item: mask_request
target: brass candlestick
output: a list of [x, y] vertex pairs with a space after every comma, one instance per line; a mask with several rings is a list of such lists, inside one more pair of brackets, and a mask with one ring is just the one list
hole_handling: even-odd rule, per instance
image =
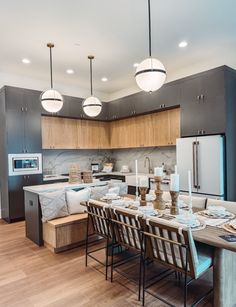
[[146, 206], [146, 197], [147, 189], [149, 188], [145, 187], [139, 187], [140, 195], [141, 196], [140, 199], [140, 205], [142, 206]]
[[179, 213], [179, 206], [178, 202], [179, 192], [174, 191], [170, 191], [170, 193], [172, 201], [170, 209], [170, 213], [173, 215], [178, 215]]
[[160, 176], [155, 176], [154, 179], [156, 184], [156, 188], [155, 193], [156, 197], [154, 201], [153, 202], [153, 207], [156, 209], [164, 210], [165, 208], [165, 203], [162, 198], [162, 195], [163, 193], [161, 189], [161, 185], [162, 177]]

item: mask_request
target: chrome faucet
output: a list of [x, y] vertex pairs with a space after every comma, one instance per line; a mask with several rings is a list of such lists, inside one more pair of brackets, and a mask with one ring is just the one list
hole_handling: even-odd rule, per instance
[[147, 161], [148, 163], [148, 172], [149, 174], [152, 173], [151, 165], [150, 158], [149, 157], [145, 157], [144, 164], [145, 169], [147, 166]]

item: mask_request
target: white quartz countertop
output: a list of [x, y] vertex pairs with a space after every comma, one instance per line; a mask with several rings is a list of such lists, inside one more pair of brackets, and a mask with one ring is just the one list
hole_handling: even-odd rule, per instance
[[23, 187], [23, 190], [26, 191], [38, 194], [45, 192], [50, 192], [60, 190], [69, 190], [73, 189], [89, 187], [94, 186], [101, 186], [107, 184], [107, 181], [96, 181], [92, 183], [84, 183], [70, 184], [67, 182], [63, 182], [48, 184], [39, 185], [31, 186], [27, 186]]

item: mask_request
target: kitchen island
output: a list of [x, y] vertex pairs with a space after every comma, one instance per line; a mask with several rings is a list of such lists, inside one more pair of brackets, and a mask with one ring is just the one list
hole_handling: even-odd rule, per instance
[[95, 181], [92, 183], [82, 183], [70, 184], [67, 182], [63, 182], [48, 184], [31, 186], [27, 186], [23, 187], [24, 193], [25, 216], [26, 236], [28, 238], [39, 246], [43, 246], [43, 237], [42, 224], [41, 217], [42, 219], [41, 209], [39, 201], [39, 194], [42, 193], [57, 191], [62, 190], [79, 190], [88, 187], [107, 185], [107, 181]]

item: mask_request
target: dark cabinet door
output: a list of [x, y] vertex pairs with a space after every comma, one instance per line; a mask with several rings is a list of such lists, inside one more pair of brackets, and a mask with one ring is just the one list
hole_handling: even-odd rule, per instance
[[42, 184], [43, 180], [42, 179], [42, 174], [37, 174], [35, 175], [28, 175], [14, 176], [10, 176], [8, 179], [9, 201], [9, 210], [10, 220], [12, 221], [17, 220], [24, 219], [25, 215], [24, 202], [24, 194], [23, 187], [26, 186], [37, 185]]
[[42, 148], [41, 131], [41, 113], [42, 109], [41, 104], [39, 100], [39, 93], [36, 91], [29, 91], [27, 90], [24, 94], [24, 99], [25, 107], [24, 116], [25, 144], [25, 148], [26, 152], [37, 153], [37, 152], [41, 152]]
[[135, 115], [135, 104], [134, 95], [130, 95], [121, 99], [118, 99], [111, 102], [109, 102], [108, 109], [108, 116], [109, 120], [111, 120], [133, 116]]
[[8, 180], [9, 200], [9, 213], [10, 221], [24, 219], [25, 214], [24, 209], [24, 198], [23, 187], [25, 184], [26, 180], [24, 176], [10, 176]]
[[7, 145], [8, 153], [21, 153], [25, 151], [24, 132], [24, 113], [25, 109], [24, 105], [23, 92], [19, 89], [12, 87], [6, 87], [6, 119], [7, 141]]
[[25, 152], [25, 145], [24, 116], [24, 112], [20, 110], [15, 110], [11, 109], [7, 111], [6, 115], [6, 119], [7, 139], [7, 149], [8, 153], [21, 153]]
[[224, 82], [223, 71], [216, 71], [207, 73], [201, 76], [186, 79], [182, 85], [181, 108], [181, 136], [188, 136], [202, 134], [210, 134], [225, 133], [225, 109], [224, 86]]
[[113, 120], [119, 118], [119, 102], [115, 101], [111, 101], [113, 102], [109, 102], [108, 111], [108, 118], [109, 120]]
[[170, 84], [164, 85], [163, 87], [156, 91], [152, 93], [142, 92], [136, 94], [135, 105], [135, 109], [137, 114], [147, 113], [149, 112], [156, 111], [167, 108], [179, 105], [180, 104], [181, 92], [181, 87], [176, 83], [172, 83]]

